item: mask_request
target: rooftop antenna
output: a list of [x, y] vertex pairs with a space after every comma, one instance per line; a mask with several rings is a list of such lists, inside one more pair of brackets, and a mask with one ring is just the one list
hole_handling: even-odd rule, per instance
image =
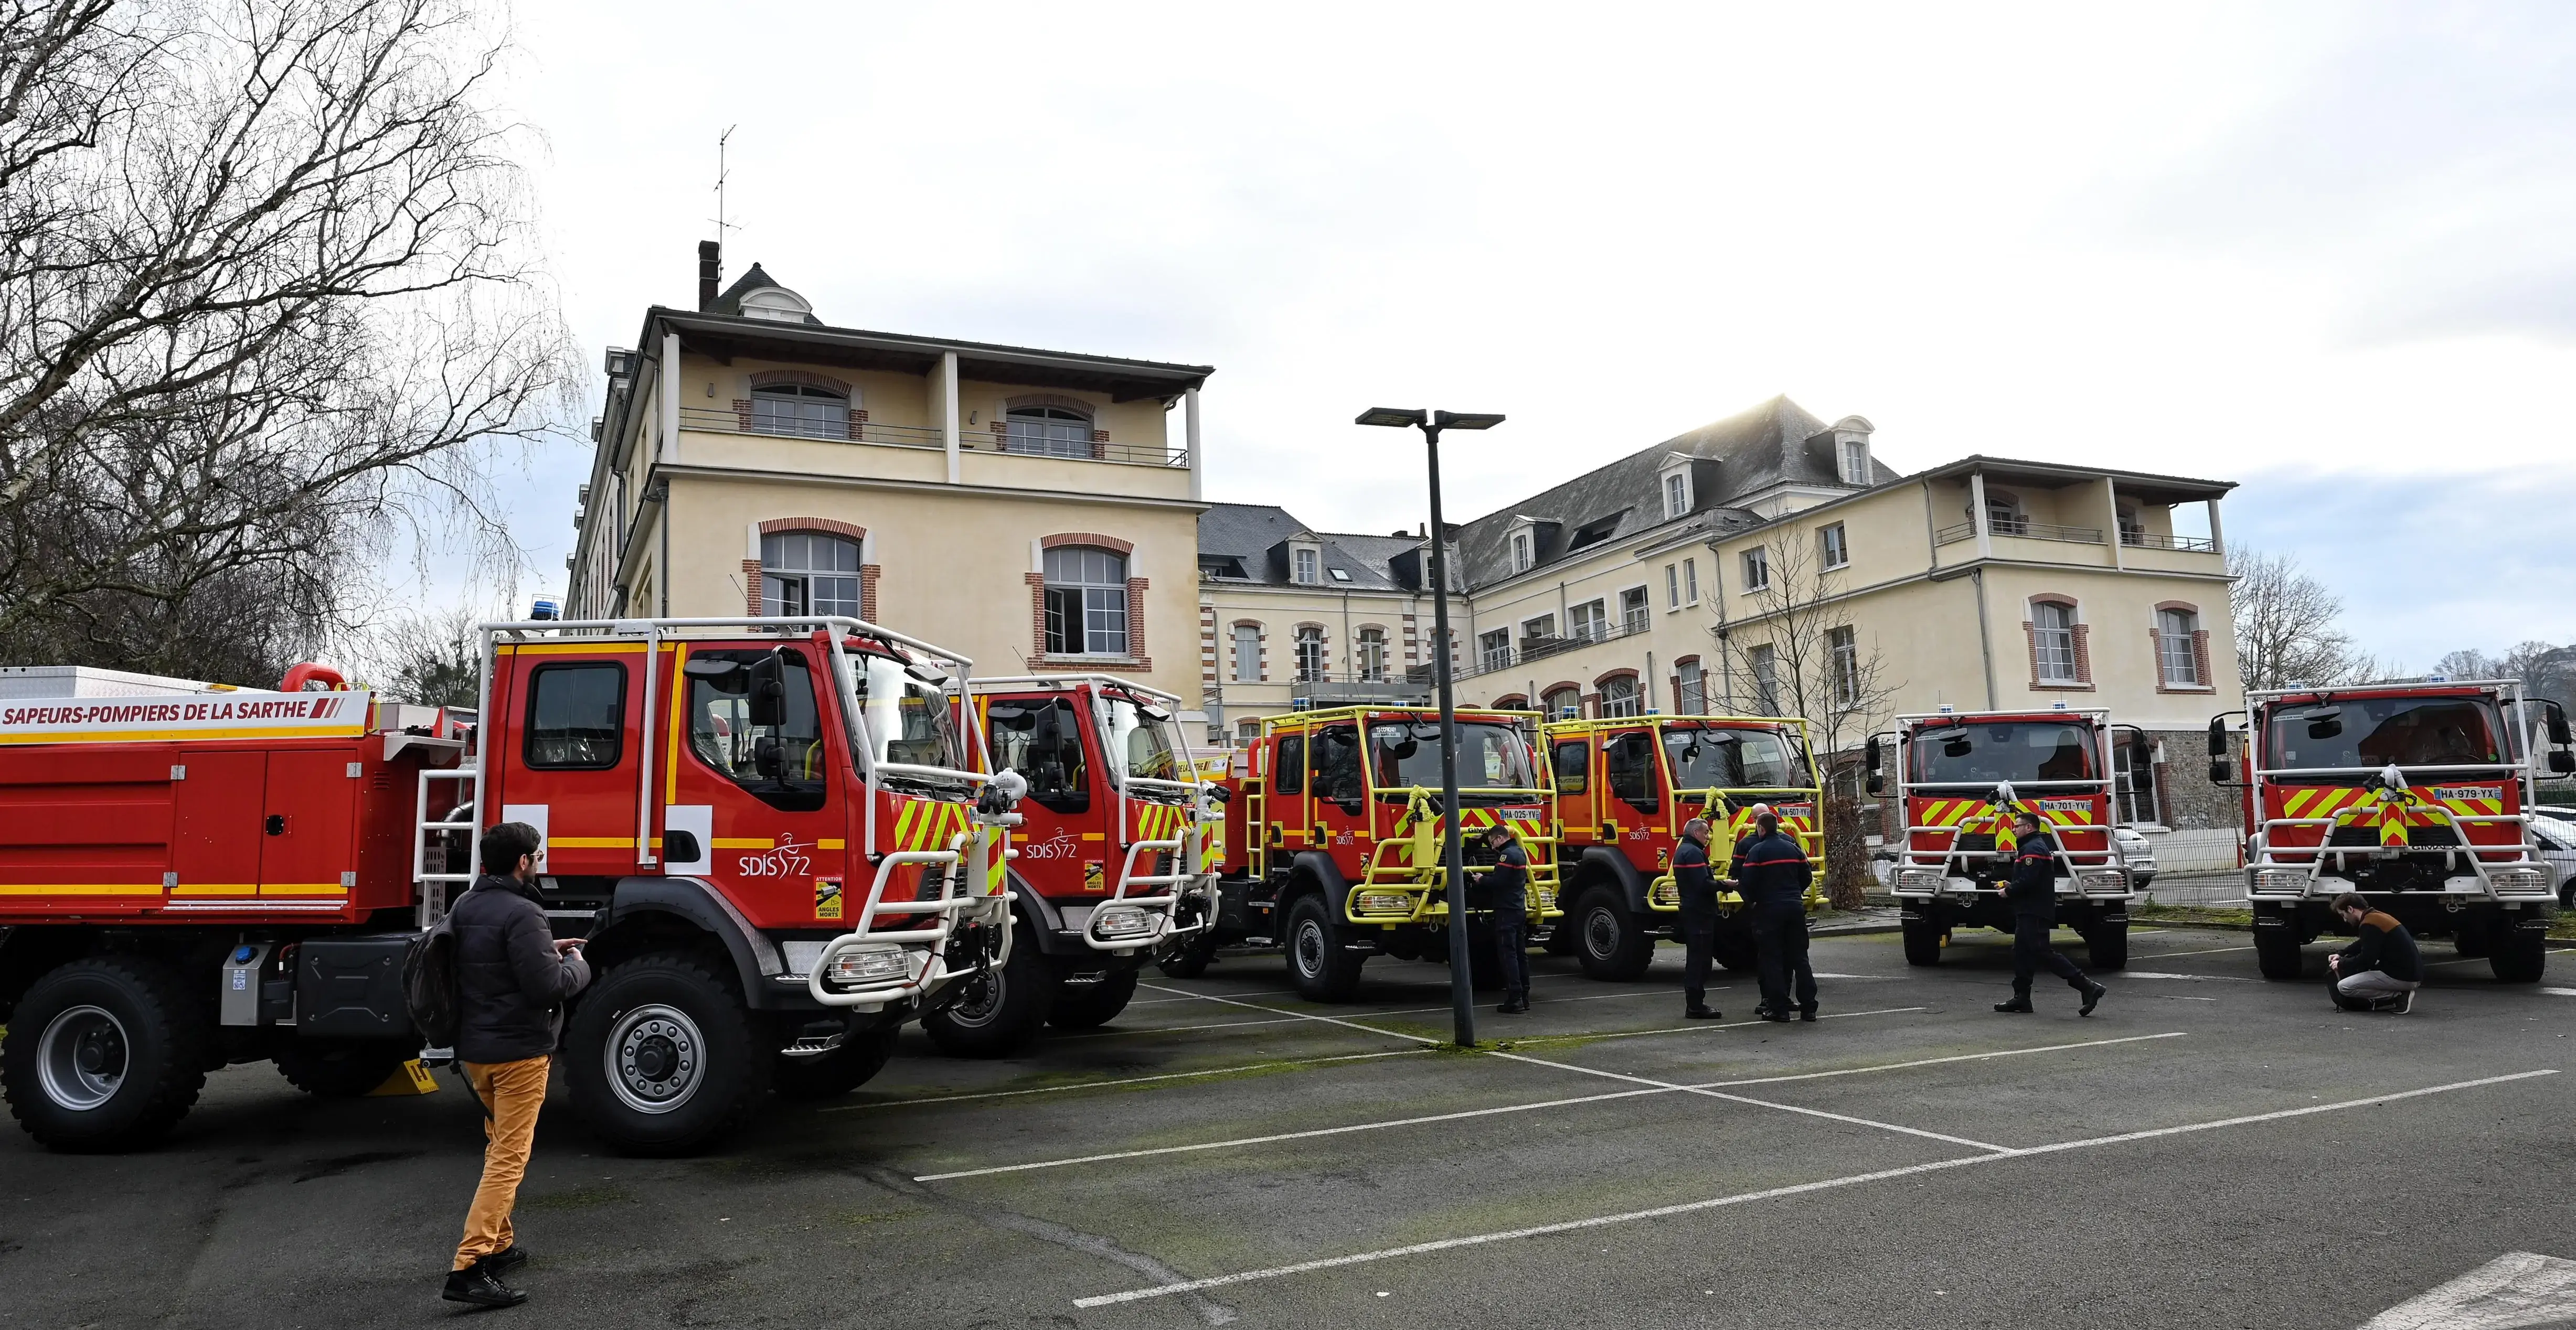
[[717, 200], [717, 214], [712, 220], [717, 229], [717, 238], [720, 245], [726, 238], [726, 232], [730, 229], [740, 229], [727, 221], [726, 193], [729, 174], [727, 163], [727, 147], [730, 136], [738, 126], [729, 126], [719, 137], [719, 162], [718, 177], [714, 187]]

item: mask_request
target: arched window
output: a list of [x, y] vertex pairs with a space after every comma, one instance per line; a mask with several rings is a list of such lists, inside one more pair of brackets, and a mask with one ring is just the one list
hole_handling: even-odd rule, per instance
[[862, 614], [860, 571], [861, 549], [856, 541], [822, 532], [793, 531], [764, 535], [761, 540], [763, 613], [768, 616], [831, 615], [859, 618]]
[[2033, 601], [2031, 627], [2036, 680], [2044, 684], [2076, 684], [2082, 682], [2078, 668], [2075, 609], [2074, 605], [2052, 601]]
[[1092, 457], [1092, 422], [1089, 417], [1065, 408], [1053, 406], [1034, 406], [1010, 409], [1007, 414], [1007, 451], [1087, 459]]
[[1676, 709], [1680, 714], [1695, 715], [1706, 713], [1705, 680], [1701, 664], [1697, 658], [1685, 658], [1676, 663], [1677, 686]]
[[2029, 523], [2016, 496], [2002, 491], [1988, 490], [1985, 497], [1989, 530], [1992, 535], [2019, 536], [2028, 535]]
[[1044, 550], [1045, 651], [1049, 654], [1123, 656], [1129, 653], [1129, 599], [1126, 556], [1116, 551], [1092, 546], [1064, 545]]
[[756, 386], [751, 389], [751, 428], [754, 432], [812, 438], [845, 439], [849, 437], [848, 398], [843, 394], [812, 385], [792, 383]]
[[1599, 685], [1602, 716], [1606, 718], [1625, 717], [1640, 714], [1641, 710], [1636, 677], [1632, 675], [1623, 674], [1604, 678]]
[[1384, 681], [1387, 677], [1387, 643], [1385, 631], [1375, 626], [1358, 629], [1356, 636], [1356, 663], [1362, 681]]
[[1581, 697], [1579, 690], [1570, 684], [1548, 691], [1545, 695], [1545, 711], [1552, 718], [1561, 718], [1571, 714], [1579, 713]]
[[1314, 625], [1305, 625], [1298, 628], [1295, 635], [1296, 677], [1300, 683], [1326, 680], [1326, 662], [1323, 629]]

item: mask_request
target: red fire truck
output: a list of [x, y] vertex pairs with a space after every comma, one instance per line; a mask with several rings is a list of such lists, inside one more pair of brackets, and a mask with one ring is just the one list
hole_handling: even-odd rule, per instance
[[[1899, 898], [1906, 958], [1914, 966], [1936, 965], [1953, 929], [1965, 925], [2012, 931], [2012, 917], [2001, 893], [2018, 842], [2012, 819], [2021, 810], [2039, 815], [2058, 842], [2059, 877], [2056, 922], [2084, 936], [2095, 969], [2125, 967], [2129, 903], [2137, 893], [2112, 831], [2111, 723], [2105, 710], [2069, 710], [2062, 705], [2026, 712], [1908, 714], [1895, 717], [1897, 795], [1907, 825], [1892, 873], [1892, 893]], [[1865, 751], [1871, 793], [1883, 793], [1883, 736], [1872, 736]]]
[[569, 1011], [566, 1064], [574, 1106], [613, 1145], [638, 1152], [687, 1151], [740, 1124], [768, 1089], [822, 1095], [851, 1089], [883, 1064], [899, 1023], [956, 996], [960, 981], [1008, 957], [1000, 885], [1012, 783], [972, 772], [944, 689], [964, 658], [852, 619], [510, 622], [483, 627], [482, 724], [356, 692], [250, 692], [15, 705], [0, 710], [0, 776], [16, 815], [0, 824], [1, 1084], [21, 1125], [50, 1146], [100, 1148], [145, 1141], [185, 1115], [212, 1067], [271, 1058], [300, 1086], [361, 1094], [422, 1050], [401, 1001], [401, 958], [464, 881], [469, 839], [499, 821], [529, 822], [545, 834], [540, 891], [560, 933], [586, 935], [595, 981]]
[[1014, 771], [1026, 782], [1018, 844], [1008, 876], [1015, 943], [1007, 963], [967, 978], [956, 1001], [926, 1015], [923, 1028], [944, 1051], [961, 1056], [1001, 1056], [1021, 1046], [1046, 1023], [1062, 1029], [1091, 1028], [1113, 1019], [1132, 999], [1143, 964], [1178, 954], [1211, 928], [1223, 848], [1220, 787], [1201, 780], [1176, 715], [1180, 699], [1140, 684], [1105, 676], [1050, 676], [975, 680], [985, 759], [992, 769]]
[[[1631, 981], [1646, 972], [1659, 935], [1679, 939], [1679, 893], [1668, 866], [1683, 823], [1704, 816], [1712, 823], [1710, 866], [1720, 879], [1728, 876], [1735, 845], [1752, 831], [1753, 806], [1767, 803], [1805, 850], [1816, 871], [1808, 899], [1811, 910], [1822, 903], [1823, 849], [1819, 780], [1800, 719], [1708, 716], [1646, 716], [1550, 723], [1542, 731], [1555, 788], [1555, 815], [1562, 838], [1570, 926], [1558, 929], [1551, 949], [1575, 955], [1588, 976]], [[1724, 893], [1715, 958], [1728, 969], [1749, 968], [1754, 961], [1750, 924], [1733, 893]]]
[[[1223, 885], [1242, 899], [1223, 901], [1226, 931], [1280, 940], [1295, 987], [1309, 999], [1349, 1000], [1370, 955], [1439, 960], [1448, 955], [1440, 726], [1436, 709], [1352, 707], [1267, 717], [1237, 798], [1247, 874]], [[1503, 819], [1516, 831], [1531, 860], [1526, 925], [1535, 940], [1558, 916], [1555, 844], [1546, 788], [1533, 765], [1526, 735], [1535, 713], [1461, 708], [1454, 713], [1460, 743], [1456, 761], [1465, 868], [1474, 873], [1495, 862], [1482, 830]]]
[[[2497, 980], [2529, 983], [2542, 978], [2553, 881], [2531, 842], [2524, 812], [2534, 804], [2543, 751], [2550, 774], [2576, 772], [2567, 717], [2555, 702], [2526, 700], [2517, 682], [2434, 680], [2248, 692], [2249, 712], [2216, 716], [2210, 726], [2211, 779], [2227, 784], [2233, 767], [2243, 788], [2246, 874], [2259, 965], [2266, 978], [2299, 978], [2303, 943], [2342, 926], [2329, 914], [2329, 901], [2343, 892], [2360, 892], [2419, 936], [2451, 936], [2463, 957], [2487, 956]], [[2228, 716], [2248, 715], [2244, 755], [2236, 764], [2228, 760]]]

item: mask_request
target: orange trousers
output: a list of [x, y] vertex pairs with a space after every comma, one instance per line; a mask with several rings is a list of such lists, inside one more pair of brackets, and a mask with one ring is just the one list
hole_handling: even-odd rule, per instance
[[534, 1130], [547, 1090], [550, 1059], [544, 1056], [499, 1064], [462, 1063], [469, 1082], [490, 1113], [485, 1122], [487, 1142], [481, 1179], [468, 1212], [463, 1235], [452, 1269], [465, 1270], [482, 1258], [508, 1249], [514, 1242], [511, 1213], [531, 1155]]

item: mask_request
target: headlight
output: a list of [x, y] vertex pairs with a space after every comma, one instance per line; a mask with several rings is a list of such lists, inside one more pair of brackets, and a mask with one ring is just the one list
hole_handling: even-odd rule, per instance
[[1942, 870], [1935, 868], [1912, 867], [1899, 869], [1896, 875], [1896, 884], [1900, 889], [1937, 890], [1944, 884], [1945, 876]]
[[1112, 906], [1095, 911], [1090, 919], [1091, 930], [1097, 935], [1105, 937], [1129, 936], [1149, 932], [1153, 924], [1146, 911], [1138, 907]]
[[1541, 884], [1534, 887], [1534, 894], [1537, 905], [1542, 910], [1556, 908], [1557, 892], [1555, 887]]
[[835, 955], [826, 973], [827, 980], [845, 984], [862, 984], [907, 979], [910, 973], [910, 964], [904, 948], [893, 944], [875, 944], [846, 949]]
[[2538, 891], [2547, 889], [2548, 879], [2545, 870], [2529, 867], [2508, 867], [2490, 870], [2488, 875], [2491, 886], [2499, 891]]
[[2307, 870], [2294, 868], [2268, 868], [2257, 870], [2254, 875], [2253, 890], [2271, 892], [2304, 890], [2311, 878]]
[[1406, 894], [1392, 893], [1364, 892], [1357, 899], [1357, 912], [1365, 914], [1411, 914], [1414, 908], [1412, 898]]
[[2116, 869], [2099, 868], [2085, 870], [2079, 874], [2078, 879], [2083, 890], [2090, 892], [2114, 892], [2124, 890], [2126, 886], [2125, 874]]
[[1653, 888], [1653, 900], [1660, 904], [1678, 904], [1678, 884], [1670, 880], [1656, 882]]

